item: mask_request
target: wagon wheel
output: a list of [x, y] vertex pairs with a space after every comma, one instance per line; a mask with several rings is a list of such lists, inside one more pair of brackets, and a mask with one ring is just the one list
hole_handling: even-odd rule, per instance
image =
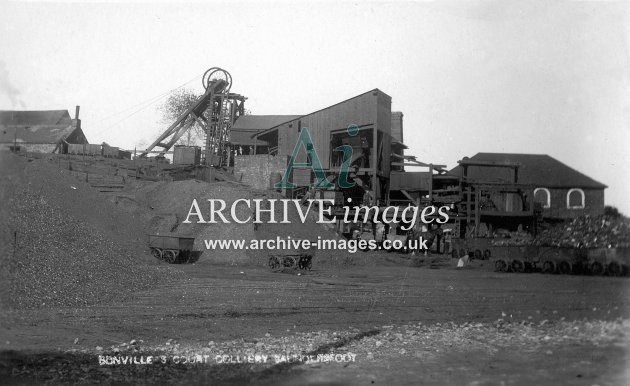
[[162, 259], [163, 255], [162, 256], [162, 251], [158, 248], [151, 248], [151, 252], [150, 252], [152, 256], [158, 259]]
[[467, 254], [465, 250], [462, 247], [459, 251], [459, 257], [462, 258]]
[[163, 251], [163, 256], [165, 261], [171, 264], [175, 263], [176, 259], [176, 254], [174, 251], [170, 250], [167, 250]]
[[607, 268], [608, 274], [612, 276], [620, 276], [622, 272], [622, 268], [621, 267], [618, 263], [614, 262], [610, 262], [612, 263], [609, 263]]
[[298, 265], [300, 269], [305, 270], [310, 270], [312, 266], [312, 261], [311, 263], [312, 257], [313, 256], [308, 255], [304, 255], [300, 257]]
[[495, 271], [500, 272], [505, 272], [507, 269], [507, 265], [505, 261], [501, 260], [497, 260], [495, 263]]
[[485, 249], [483, 253], [483, 256], [484, 260], [489, 260], [491, 257], [491, 251], [489, 249]]
[[569, 262], [565, 261], [563, 261], [558, 265], [558, 269], [559, 273], [564, 274], [571, 274], [572, 270], [572, 268]]
[[290, 268], [296, 267], [297, 265], [297, 263], [295, 257], [291, 256], [285, 256], [283, 259], [282, 265], [285, 267]]
[[451, 257], [454, 259], [458, 259], [459, 257], [457, 249], [453, 249], [451, 253]]
[[553, 262], [549, 261], [544, 261], [541, 269], [542, 273], [547, 274], [551, 274], [555, 272], [555, 266]]
[[523, 263], [519, 260], [513, 260], [511, 264], [512, 271], [520, 273], [524, 272], [525, 267]]
[[298, 268], [304, 270], [306, 265], [307, 256], [305, 255], [301, 255], [298, 260]]
[[272, 256], [269, 258], [268, 265], [271, 268], [269, 269], [275, 270], [279, 268], [280, 264], [280, 262], [276, 256]]
[[589, 270], [592, 275], [602, 275], [604, 271], [604, 268], [601, 263], [597, 262], [594, 262], [590, 265]]
[[477, 260], [482, 260], [483, 257], [482, 254], [481, 250], [477, 249], [474, 252], [474, 258]]

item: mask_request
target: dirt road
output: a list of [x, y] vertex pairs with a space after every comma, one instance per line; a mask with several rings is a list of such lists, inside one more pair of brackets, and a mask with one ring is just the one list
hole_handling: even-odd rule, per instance
[[[178, 266], [187, 273], [184, 281], [134, 293], [121, 288], [108, 304], [78, 309], [53, 309], [4, 313], [0, 333], [2, 373], [17, 382], [32, 380], [73, 381], [206, 381], [302, 384], [392, 383], [495, 383], [499, 380], [519, 384], [536, 383], [621, 384], [627, 381], [629, 318], [628, 278], [525, 274], [502, 274], [481, 270], [431, 269], [394, 266], [373, 268], [317, 269], [304, 273], [273, 273], [261, 268], [215, 266], [202, 263]], [[181, 355], [208, 354], [210, 362], [195, 365], [171, 364], [148, 366], [99, 366], [98, 355], [124, 355]], [[273, 354], [291, 352], [311, 355], [311, 360], [227, 364], [217, 363], [217, 355], [243, 356], [255, 352]], [[324, 361], [318, 355], [355, 353], [355, 361]]]

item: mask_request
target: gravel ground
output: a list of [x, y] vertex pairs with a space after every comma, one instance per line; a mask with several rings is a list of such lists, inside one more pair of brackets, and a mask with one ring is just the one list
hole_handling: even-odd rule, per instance
[[[77, 348], [63, 352], [32, 355], [4, 352], [0, 374], [11, 371], [11, 379], [17, 382], [36, 380], [40, 383], [78, 382], [83, 383], [105, 382], [109, 384], [134, 382], [186, 384], [190, 382], [198, 383], [211, 381], [223, 384], [264, 383], [285, 379], [309, 369], [325, 371], [328, 366], [334, 371], [350, 366], [370, 367], [405, 360], [420, 364], [428, 363], [454, 351], [464, 355], [481, 351], [491, 355], [507, 350], [519, 353], [552, 357], [556, 349], [560, 350], [568, 347], [604, 347], [627, 344], [630, 337], [630, 320], [600, 321], [544, 321], [534, 324], [526, 322], [509, 323], [500, 318], [494, 323], [445, 323], [380, 326], [369, 330], [352, 329], [344, 331], [332, 331], [326, 330], [282, 336], [265, 335], [257, 339], [246, 340], [241, 339], [216, 343], [212, 341], [202, 345], [192, 345], [169, 340], [159, 345], [146, 345], [140, 340], [104, 347]], [[112, 362], [117, 358], [121, 361], [129, 357], [136, 361], [147, 361], [150, 356], [153, 363], [128, 365]]]

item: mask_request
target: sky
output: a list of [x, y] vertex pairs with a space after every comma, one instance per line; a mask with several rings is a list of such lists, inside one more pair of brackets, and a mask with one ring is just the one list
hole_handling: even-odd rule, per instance
[[81, 105], [82, 126], [90, 143], [105, 143], [129, 149], [145, 147], [170, 124], [161, 119], [159, 107], [173, 89], [183, 86], [202, 93], [201, 76], [209, 67], [221, 67], [232, 73], [232, 91], [247, 97], [246, 107], [253, 114], [306, 114], [378, 87], [392, 98], [392, 110], [404, 112], [404, 141], [419, 160], [454, 167], [461, 158], [483, 152], [545, 153], [609, 186], [605, 202], [630, 215], [630, 71], [630, 2], [494, 1], [440, 2], [314, 2], [145, 3], [121, 2], [110, 3], [1, 2], [0, 7], [0, 109], [67, 109], [74, 115], [74, 105]]

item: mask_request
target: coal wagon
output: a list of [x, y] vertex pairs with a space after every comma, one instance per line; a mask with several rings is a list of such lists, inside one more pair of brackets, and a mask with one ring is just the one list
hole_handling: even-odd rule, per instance
[[620, 276], [628, 274], [630, 264], [630, 248], [619, 247], [615, 248], [580, 248], [553, 246], [541, 246], [529, 244], [509, 245], [495, 239], [468, 239], [453, 244], [452, 257], [456, 258], [468, 255], [471, 259], [490, 260], [497, 272], [513, 272], [517, 273], [538, 272], [553, 274], [579, 274]]
[[[268, 266], [273, 271], [280, 271], [284, 269], [293, 269], [310, 270], [312, 267], [312, 260], [315, 254], [310, 250], [299, 248], [289, 248], [281, 250], [269, 250]], [[291, 241], [297, 241], [296, 239]]]
[[154, 257], [172, 264], [178, 262], [190, 262], [199, 257], [200, 252], [194, 250], [194, 246], [195, 238], [187, 236], [163, 235], [148, 235], [148, 243], [152, 256]]

